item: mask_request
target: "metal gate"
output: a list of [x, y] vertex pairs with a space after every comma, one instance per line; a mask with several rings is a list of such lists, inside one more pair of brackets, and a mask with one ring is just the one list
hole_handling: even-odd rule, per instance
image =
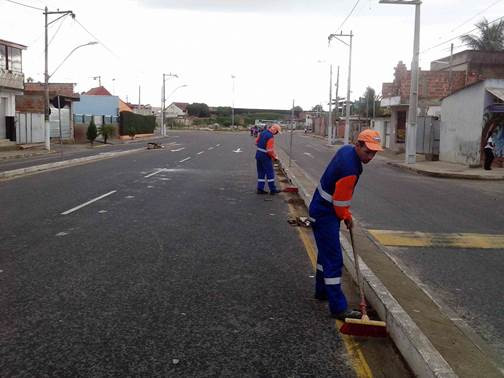
[[38, 113], [22, 113], [16, 112], [16, 144], [22, 144], [41, 143], [45, 141], [44, 119], [44, 114]]
[[440, 132], [440, 121], [437, 117], [427, 116], [419, 116], [417, 119], [417, 130], [416, 147], [417, 153], [425, 154], [428, 160], [437, 160], [439, 154]]

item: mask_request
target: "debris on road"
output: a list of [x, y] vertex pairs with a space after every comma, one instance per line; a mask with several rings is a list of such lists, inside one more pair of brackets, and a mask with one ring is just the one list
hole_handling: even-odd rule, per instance
[[147, 144], [147, 148], [148, 150], [153, 149], [161, 149], [165, 147], [162, 144], [154, 142], [150, 142]]
[[311, 227], [311, 222], [309, 218], [307, 217], [301, 216], [299, 216], [294, 218], [290, 218], [286, 221], [291, 225], [296, 226], [307, 227]]

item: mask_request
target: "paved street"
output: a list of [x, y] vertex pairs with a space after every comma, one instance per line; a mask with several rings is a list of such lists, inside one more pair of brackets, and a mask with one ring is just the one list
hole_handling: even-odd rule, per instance
[[255, 150], [251, 138], [244, 133], [172, 133], [165, 141], [166, 149], [140, 152], [126, 156], [28, 176], [0, 183], [1, 232], [0, 275], [0, 376], [324, 376], [339, 377], [366, 376], [404, 376], [409, 374], [387, 340], [379, 341], [376, 354], [371, 340], [360, 346], [375, 359], [356, 359], [354, 355], [360, 347], [354, 344], [350, 353], [348, 340], [342, 339], [324, 304], [313, 300], [313, 268], [296, 229], [286, 222], [289, 210], [286, 194], [265, 197], [255, 195]]
[[[371, 231], [375, 238], [380, 234], [384, 243], [398, 239], [397, 231], [409, 231], [401, 241], [405, 244], [385, 247], [386, 252], [422, 287], [443, 307], [454, 310], [453, 318], [459, 317], [469, 324], [494, 350], [497, 355], [504, 356], [504, 319], [501, 315], [504, 310], [502, 291], [504, 260], [502, 243], [504, 231], [504, 214], [501, 201], [504, 188], [503, 181], [480, 181], [426, 177], [388, 166], [385, 160], [379, 157], [365, 167], [355, 194], [352, 206], [353, 212], [362, 226]], [[293, 140], [293, 160], [315, 180], [319, 179], [327, 163], [336, 151], [337, 146], [328, 147], [325, 140], [296, 133]], [[281, 139], [281, 146], [289, 152], [290, 135], [285, 132]], [[477, 233], [469, 241], [467, 236], [460, 233]], [[413, 247], [420, 239], [422, 247]], [[424, 232], [420, 236], [410, 232]], [[484, 237], [489, 233], [494, 237]]]

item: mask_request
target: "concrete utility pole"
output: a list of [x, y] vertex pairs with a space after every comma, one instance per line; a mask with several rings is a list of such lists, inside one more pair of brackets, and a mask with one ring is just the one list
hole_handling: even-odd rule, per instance
[[329, 91], [329, 105], [328, 124], [328, 145], [332, 145], [332, 64], [330, 64], [330, 70]]
[[161, 112], [160, 116], [161, 120], [161, 134], [162, 136], [166, 136], [166, 129], [164, 119], [165, 121], [165, 99], [166, 101], [165, 92], [165, 85], [166, 77], [174, 77], [178, 78], [177, 74], [168, 73], [168, 74], [163, 73], [162, 91], [161, 108]]
[[293, 140], [294, 124], [295, 126], [294, 115], [295, 102], [294, 98], [292, 103], [291, 118], [291, 126], [290, 139], [289, 158], [289, 167], [291, 167], [292, 148]]
[[336, 108], [335, 107], [336, 112], [336, 116], [339, 117], [339, 93], [339, 72], [340, 66], [338, 66], [337, 69], [337, 77], [335, 94], [335, 98], [336, 104], [335, 102]]
[[[44, 90], [44, 109], [45, 131], [45, 149], [50, 151], [50, 126], [49, 113], [50, 109], [49, 104], [49, 84], [48, 61], [48, 26], [53, 23], [59, 20], [67, 15], [71, 15], [74, 19], [75, 15], [72, 11], [57, 11], [49, 12], [47, 6], [44, 8], [45, 24], [45, 53]], [[60, 14], [61, 16], [50, 22], [48, 22], [48, 16], [51, 14]]]
[[449, 94], [453, 93], [452, 92], [452, 71], [453, 55], [453, 51], [454, 45], [455, 44], [451, 43], [450, 51], [449, 68]]
[[235, 75], [231, 75], [233, 85], [232, 83], [232, 127], [234, 127], [234, 113], [235, 89]]
[[[349, 47], [349, 55], [348, 78], [347, 91], [346, 110], [345, 133], [344, 136], [344, 144], [349, 144], [350, 122], [350, 104], [351, 82], [351, 76], [352, 54], [352, 48], [353, 34], [351, 30], [349, 34], [343, 34], [341, 31], [340, 34], [330, 34], [328, 38], [330, 44], [331, 39], [334, 38], [338, 40]], [[350, 42], [349, 44], [337, 37], [350, 37]]]
[[410, 95], [408, 117], [408, 123], [406, 133], [406, 149], [405, 160], [406, 164], [416, 164], [416, 143], [418, 100], [418, 77], [419, 55], [420, 23], [420, 9], [421, 1], [417, 0], [380, 0], [379, 3], [386, 4], [415, 5], [415, 28], [414, 33], [413, 56], [411, 67], [411, 74]]

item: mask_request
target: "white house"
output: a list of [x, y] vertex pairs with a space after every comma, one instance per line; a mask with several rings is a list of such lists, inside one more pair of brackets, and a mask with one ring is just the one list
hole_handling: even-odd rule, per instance
[[[485, 127], [485, 118], [495, 113], [504, 113], [504, 79], [488, 79], [467, 86], [442, 99], [441, 110], [440, 143], [440, 160], [476, 166], [480, 165], [482, 143], [486, 142], [488, 131]], [[504, 142], [502, 138], [504, 125], [498, 125], [493, 136], [497, 136], [496, 145], [501, 146]], [[495, 151], [500, 151], [498, 147]]]
[[165, 113], [165, 117], [168, 118], [182, 118], [187, 116], [187, 106], [190, 104], [186, 103], [177, 102], [173, 102], [167, 107], [166, 108]]

